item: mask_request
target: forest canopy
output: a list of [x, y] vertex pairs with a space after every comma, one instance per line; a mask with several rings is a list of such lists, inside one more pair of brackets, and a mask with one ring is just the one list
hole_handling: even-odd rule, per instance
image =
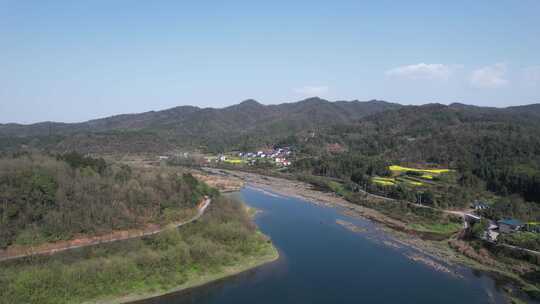
[[4, 248], [12, 244], [28, 245], [51, 241], [71, 239], [78, 234], [95, 234], [106, 233], [116, 229], [128, 229], [151, 223], [163, 224], [184, 219], [192, 215], [198, 202], [206, 195], [216, 195], [216, 191], [196, 179], [190, 174], [168, 168], [134, 168], [124, 164], [108, 163], [103, 160], [84, 156], [76, 153], [69, 153], [64, 155], [52, 156], [40, 154], [28, 154], [0, 157], [0, 248]]

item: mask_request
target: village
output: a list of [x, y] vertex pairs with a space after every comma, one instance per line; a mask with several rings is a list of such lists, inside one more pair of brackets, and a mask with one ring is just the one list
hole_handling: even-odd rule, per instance
[[251, 152], [232, 152], [215, 156], [206, 156], [205, 159], [208, 164], [213, 164], [220, 163], [238, 165], [244, 164], [252, 166], [259, 164], [267, 164], [274, 165], [278, 167], [287, 167], [291, 165], [291, 160], [292, 152], [291, 147], [283, 147], [279, 148], [264, 149]]

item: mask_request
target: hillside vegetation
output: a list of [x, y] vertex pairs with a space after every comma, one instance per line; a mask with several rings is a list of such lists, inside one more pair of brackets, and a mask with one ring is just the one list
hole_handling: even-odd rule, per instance
[[50, 256], [34, 257], [18, 261], [2, 262], [0, 276], [0, 303], [35, 303], [43, 304], [78, 303], [123, 297], [161, 293], [175, 289], [185, 288], [231, 274], [277, 258], [277, 253], [265, 236], [258, 232], [242, 204], [224, 197], [216, 197], [209, 209], [199, 221], [176, 229], [172, 229], [154, 236], [79, 249]]
[[[540, 104], [503, 108], [478, 107], [459, 104], [446, 105], [430, 104], [419, 106], [406, 106], [380, 101], [343, 101], [331, 102], [318, 98], [310, 98], [299, 102], [274, 105], [263, 105], [253, 100], [220, 109], [184, 106], [161, 111], [115, 116], [76, 124], [44, 123], [29, 125], [8, 124], [0, 126], [0, 150], [13, 151], [35, 147], [52, 151], [70, 151], [122, 154], [130, 152], [158, 154], [179, 149], [216, 153], [226, 151], [253, 151], [260, 148], [278, 145], [294, 147], [296, 157], [293, 161], [292, 173], [310, 174], [354, 182], [376, 181], [383, 186], [391, 186], [394, 181], [380, 178], [393, 178], [388, 166], [399, 166], [426, 170], [449, 169], [453, 170], [447, 180], [428, 182], [431, 176], [427, 170], [422, 176], [413, 176], [405, 171], [398, 182], [402, 186], [382, 191], [407, 192], [412, 187], [438, 185], [436, 191], [452, 193], [448, 196], [434, 194], [434, 205], [463, 208], [472, 202], [477, 194], [489, 191], [506, 200], [495, 204], [494, 213], [535, 219], [532, 214], [540, 200]], [[411, 197], [406, 193], [398, 194], [394, 197]], [[328, 150], [332, 146], [341, 148], [334, 151]], [[506, 208], [509, 200], [514, 207]]]
[[361, 102], [357, 101], [342, 101], [333, 103], [319, 98], [312, 98], [293, 103], [286, 103], [278, 105], [263, 105], [253, 100], [247, 100], [239, 104], [220, 109], [183, 106], [161, 111], [154, 111], [137, 114], [121, 115], [79, 123], [69, 124], [48, 122], [29, 125], [9, 124], [0, 125], [0, 150], [16, 149], [22, 145], [26, 145], [60, 151], [73, 150], [97, 153], [156, 152], [170, 151], [178, 146], [203, 149], [214, 152], [227, 150], [231, 148], [251, 148], [261, 145], [270, 144], [281, 138], [309, 129], [332, 125], [336, 123], [350, 123], [371, 114], [400, 107], [399, 105], [380, 101]]
[[206, 195], [213, 195], [217, 193], [190, 175], [175, 171], [156, 168], [142, 169], [114, 163], [109, 165], [102, 159], [84, 157], [76, 153], [70, 153], [55, 157], [38, 154], [25, 154], [0, 158], [0, 249], [13, 244], [28, 245], [46, 242], [70, 239], [80, 234], [89, 235], [106, 233], [113, 230], [140, 227], [149, 223], [163, 224], [184, 219], [194, 214], [197, 203]]
[[[62, 251], [51, 255], [37, 255], [0, 262], [0, 303], [82, 303], [168, 292], [211, 281], [276, 259], [278, 255], [270, 241], [256, 229], [244, 204], [224, 196], [179, 168], [134, 167], [68, 152], [62, 155], [20, 154], [0, 158], [0, 243], [2, 248], [12, 245], [22, 246], [102, 234], [121, 229], [139, 228], [149, 225], [160, 225], [164, 230], [154, 235]], [[165, 224], [186, 220], [195, 214], [197, 206], [205, 196], [212, 196], [212, 202], [203, 216], [196, 221], [178, 228]]]
[[[300, 160], [293, 165], [293, 171], [353, 181], [365, 186], [366, 182], [373, 179], [383, 186], [393, 186], [392, 168], [401, 170], [401, 179], [414, 180], [435, 191], [432, 204], [443, 207], [468, 207], [474, 199], [482, 198], [487, 189], [502, 199], [493, 199], [494, 205], [490, 211], [500, 217], [516, 217], [526, 220], [535, 220], [540, 218], [537, 205], [540, 201], [540, 121], [537, 107], [529, 106], [530, 112], [522, 111], [518, 108], [498, 109], [454, 105], [435, 105], [411, 106], [375, 114], [360, 120], [356, 123], [337, 125], [324, 129], [314, 136], [306, 139], [298, 136], [293, 140], [298, 147]], [[385, 187], [385, 192], [399, 192], [392, 197], [418, 200], [405, 192], [405, 187]], [[346, 153], [327, 153], [321, 148], [331, 143], [337, 143], [348, 148]], [[441, 168], [454, 170], [438, 177], [430, 173]], [[438, 185], [438, 189], [428, 185]]]

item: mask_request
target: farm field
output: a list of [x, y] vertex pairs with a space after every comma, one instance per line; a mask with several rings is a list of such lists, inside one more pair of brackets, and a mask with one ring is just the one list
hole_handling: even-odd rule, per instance
[[407, 172], [409, 171], [414, 172], [425, 173], [423, 176], [425, 175], [427, 179], [434, 177], [430, 174], [437, 174], [435, 175], [452, 172], [454, 170], [448, 169], [421, 169], [406, 167], [401, 166], [397, 165], [391, 165], [393, 166], [389, 166], [390, 171], [395, 172], [399, 172], [399, 173], [403, 172]]
[[425, 183], [413, 179], [408, 177], [399, 177], [395, 179], [397, 180], [395, 181], [406, 183], [409, 185], [414, 186], [421, 186], [425, 185]]
[[245, 160], [241, 159], [226, 159], [224, 162], [231, 164], [245, 164], [246, 162]]
[[392, 178], [376, 176], [372, 178], [372, 181], [377, 184], [385, 186], [394, 186], [401, 183], [409, 185], [414, 187], [421, 186], [425, 185], [425, 183], [406, 177], [400, 177]]
[[415, 188], [435, 186], [445, 182], [441, 181], [441, 177], [451, 174], [454, 170], [444, 168], [426, 169], [421, 169], [396, 165], [392, 165], [387, 168], [391, 171], [391, 176], [388, 177], [378, 176], [371, 177], [371, 181], [378, 186], [403, 186], [411, 188]]
[[380, 177], [377, 176], [372, 178], [372, 181], [377, 184], [385, 186], [393, 186], [396, 184], [396, 180], [394, 178], [390, 178]]

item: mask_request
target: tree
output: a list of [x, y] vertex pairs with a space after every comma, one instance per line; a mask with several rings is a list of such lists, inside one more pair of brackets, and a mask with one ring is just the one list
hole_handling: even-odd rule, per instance
[[483, 218], [481, 218], [479, 222], [474, 223], [472, 227], [472, 231], [471, 231], [474, 237], [479, 238], [483, 238], [485, 234], [485, 233], [489, 226], [489, 222], [487, 219]]

